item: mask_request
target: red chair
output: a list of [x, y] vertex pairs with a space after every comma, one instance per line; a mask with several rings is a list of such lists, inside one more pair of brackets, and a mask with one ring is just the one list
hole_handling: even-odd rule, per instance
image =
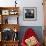
[[[25, 33], [23, 38], [22, 39], [21, 46], [27, 46], [27, 43], [26, 45], [25, 40], [33, 36], [37, 39], [37, 35], [36, 34], [33, 30], [34, 29], [28, 28]], [[41, 46], [40, 42], [37, 40], [38, 41], [36, 45], [34, 46]]]

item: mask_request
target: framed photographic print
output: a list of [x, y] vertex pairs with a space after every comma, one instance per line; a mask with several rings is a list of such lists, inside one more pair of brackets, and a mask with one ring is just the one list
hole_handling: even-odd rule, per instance
[[15, 16], [14, 15], [10, 16], [3, 16], [2, 21], [3, 24], [17, 24], [17, 17], [19, 16]]
[[23, 10], [23, 14], [24, 20], [36, 20], [37, 16], [37, 8], [35, 7], [24, 7]]
[[2, 15], [9, 15], [9, 10], [2, 10]]

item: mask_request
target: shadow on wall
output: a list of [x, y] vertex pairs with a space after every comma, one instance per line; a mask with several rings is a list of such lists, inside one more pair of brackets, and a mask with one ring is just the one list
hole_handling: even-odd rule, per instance
[[43, 29], [42, 31], [42, 26], [21, 26], [20, 28], [19, 35], [20, 43], [22, 39], [25, 32], [28, 28], [32, 28], [36, 33], [38, 38], [41, 43], [43, 42], [43, 35], [42, 37], [43, 33], [42, 34]]

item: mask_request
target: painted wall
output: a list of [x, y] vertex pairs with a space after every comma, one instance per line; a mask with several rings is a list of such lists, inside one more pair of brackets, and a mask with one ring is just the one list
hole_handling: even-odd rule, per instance
[[[17, 1], [18, 4], [16, 5], [20, 7], [20, 13], [19, 22], [20, 26], [43, 26], [44, 23], [43, 22], [44, 17], [43, 14], [43, 9], [42, 2], [44, 1], [40, 0], [34, 0], [36, 1], [32, 0], [20, 0], [22, 1], [18, 0]], [[24, 21], [23, 18], [23, 7], [36, 7], [37, 9], [37, 20], [35, 21]], [[6, 6], [5, 7], [15, 6], [15, 5], [14, 1], [16, 0], [0, 0], [0, 6], [2, 7]]]

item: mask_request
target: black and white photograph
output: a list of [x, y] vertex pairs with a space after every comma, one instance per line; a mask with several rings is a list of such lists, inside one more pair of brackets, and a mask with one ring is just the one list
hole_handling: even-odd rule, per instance
[[24, 13], [23, 17], [24, 15], [24, 20], [36, 20], [36, 14], [37, 16], [36, 10], [38, 10], [34, 7], [24, 7], [23, 10], [23, 15]]

